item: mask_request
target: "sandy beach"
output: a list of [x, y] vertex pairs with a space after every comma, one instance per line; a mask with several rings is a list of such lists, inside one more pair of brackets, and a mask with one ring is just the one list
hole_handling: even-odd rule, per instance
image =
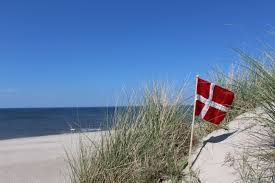
[[[65, 183], [69, 182], [68, 167], [67, 165], [66, 152], [73, 153], [77, 152], [79, 142], [80, 134], [63, 134], [59, 135], [55, 135], [36, 137], [23, 138], [6, 140], [0, 140], [0, 183]], [[86, 134], [89, 138], [95, 141], [99, 140], [101, 132], [91, 132]]]

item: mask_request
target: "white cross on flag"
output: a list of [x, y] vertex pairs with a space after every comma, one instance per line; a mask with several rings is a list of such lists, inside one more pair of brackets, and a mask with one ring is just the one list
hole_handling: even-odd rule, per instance
[[214, 84], [204, 80], [198, 77], [197, 80], [196, 96], [195, 111], [195, 115], [197, 116], [201, 116], [201, 118], [212, 123], [216, 124], [220, 124], [222, 120], [223, 120], [228, 109], [232, 103], [234, 98], [234, 93], [226, 89]]

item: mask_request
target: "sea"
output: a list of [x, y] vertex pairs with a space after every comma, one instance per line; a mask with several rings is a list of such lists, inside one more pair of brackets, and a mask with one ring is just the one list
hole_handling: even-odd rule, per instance
[[40, 136], [65, 133], [95, 131], [104, 130], [108, 128], [111, 124], [111, 120], [115, 110], [115, 107], [76, 107], [70, 108], [19, 108], [0, 109], [0, 140], [7, 139]]

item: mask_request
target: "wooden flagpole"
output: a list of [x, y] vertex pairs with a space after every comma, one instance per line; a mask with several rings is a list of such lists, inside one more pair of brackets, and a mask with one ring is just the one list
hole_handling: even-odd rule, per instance
[[198, 81], [198, 77], [200, 76], [196, 75], [196, 86], [194, 98], [194, 104], [193, 113], [193, 117], [191, 127], [191, 131], [190, 144], [189, 151], [188, 164], [188, 168], [190, 171], [192, 164], [192, 159], [191, 157], [193, 141], [193, 137], [194, 127], [195, 117], [196, 101], [197, 89]]

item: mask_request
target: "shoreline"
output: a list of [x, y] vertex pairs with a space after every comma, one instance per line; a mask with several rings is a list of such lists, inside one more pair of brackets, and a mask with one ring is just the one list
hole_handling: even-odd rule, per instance
[[[58, 133], [46, 134], [39, 135], [27, 136], [16, 137], [6, 138], [0, 138], [0, 141], [10, 140], [17, 139], [33, 138], [40, 137], [52, 136], [61, 135], [77, 134], [82, 134], [89, 133], [98, 132], [107, 131], [103, 129], [97, 130], [99, 129], [89, 129], [91, 130], [87, 131], [80, 132], [82, 131], [70, 132], [71, 131], [65, 132], [66, 131]], [[85, 128], [83, 129], [85, 130]]]
[[12, 140], [21, 139], [36, 138], [42, 137], [53, 136], [63, 135], [70, 134], [77, 134], [75, 133], [69, 133], [65, 132], [63, 133], [48, 134], [42, 135], [27, 136], [18, 137], [4, 138], [0, 139], [0, 143], [2, 141]]
[[16, 182], [27, 183], [33, 183], [31, 182], [40, 183], [65, 183], [69, 182], [69, 171], [67, 162], [66, 151], [71, 155], [75, 154], [79, 149], [79, 139], [82, 137], [88, 137], [96, 142], [100, 140], [101, 135], [102, 131], [95, 131], [97, 132], [77, 133], [70, 133], [50, 135], [30, 137], [16, 138], [10, 139], [0, 140], [0, 182], [12, 183]]

